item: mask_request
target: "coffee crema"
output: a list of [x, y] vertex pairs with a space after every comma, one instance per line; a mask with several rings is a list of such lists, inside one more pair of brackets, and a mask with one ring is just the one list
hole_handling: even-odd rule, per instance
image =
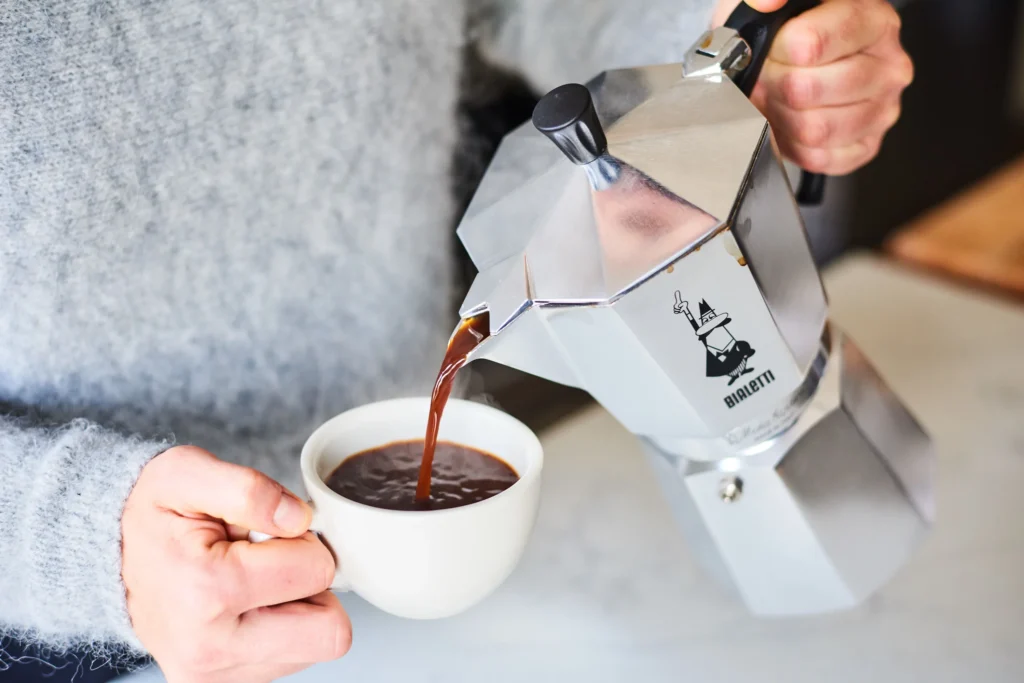
[[412, 440], [391, 443], [347, 457], [324, 481], [336, 493], [350, 500], [378, 508], [403, 511], [418, 511], [450, 509], [483, 501], [507, 489], [518, 481], [519, 476], [515, 469], [494, 455], [462, 445], [442, 441], [435, 443], [431, 473], [432, 484], [427, 499], [421, 499], [416, 496], [424, 450], [424, 440]]

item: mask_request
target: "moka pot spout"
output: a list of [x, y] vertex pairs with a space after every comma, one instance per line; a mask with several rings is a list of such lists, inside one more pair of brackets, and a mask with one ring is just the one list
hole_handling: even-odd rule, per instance
[[561, 384], [578, 388], [582, 387], [566, 358], [563, 350], [553, 337], [540, 307], [526, 300], [510, 316], [500, 312], [497, 316], [488, 306], [483, 305], [463, 310], [462, 320], [475, 316], [486, 315], [490, 318], [490, 334], [469, 354], [468, 362], [483, 359], [503, 365]]

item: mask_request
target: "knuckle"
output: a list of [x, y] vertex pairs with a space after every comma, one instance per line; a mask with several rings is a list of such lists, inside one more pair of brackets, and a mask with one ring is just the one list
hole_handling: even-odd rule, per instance
[[861, 9], [860, 13], [869, 17], [875, 25], [884, 28], [899, 27], [901, 23], [900, 16], [889, 0], [860, 0]]
[[215, 671], [231, 666], [229, 651], [221, 645], [219, 640], [208, 637], [195, 637], [186, 642], [182, 642], [178, 659], [187, 670], [199, 673]]
[[807, 147], [820, 147], [827, 143], [831, 135], [831, 124], [825, 116], [810, 112], [805, 112], [796, 117], [795, 136], [798, 142]]
[[827, 35], [817, 22], [808, 22], [801, 23], [799, 28], [794, 27], [783, 39], [790, 59], [793, 65], [805, 67], [817, 65], [820, 61], [826, 50]]
[[246, 496], [256, 496], [265, 493], [267, 483], [263, 475], [255, 470], [249, 469], [244, 469], [239, 472], [238, 477], [239, 477], [238, 488], [241, 493]]
[[875, 102], [869, 106], [858, 109], [846, 124], [849, 135], [859, 137], [882, 126], [889, 125], [890, 105], [886, 102]]
[[863, 9], [851, 6], [850, 10], [840, 22], [836, 30], [839, 37], [845, 43], [853, 42], [862, 31], [865, 24], [865, 13]]
[[849, 69], [844, 75], [845, 77], [840, 85], [848, 92], [856, 92], [861, 90], [870, 84], [879, 74], [879, 69], [876, 68], [876, 61], [869, 58], [862, 58], [858, 59], [849, 60]]
[[198, 616], [202, 623], [210, 623], [231, 612], [230, 599], [224, 591], [199, 590], [185, 596], [185, 604], [190, 607], [192, 612]]
[[903, 53], [894, 70], [895, 73], [896, 85], [902, 88], [909, 86], [913, 81], [915, 76], [915, 67], [911, 58], [905, 53]]
[[238, 574], [231, 563], [216, 562], [211, 559], [205, 559], [196, 564], [189, 572], [183, 591], [183, 605], [203, 623], [208, 623], [232, 612], [238, 600], [240, 581]]
[[865, 138], [859, 142], [859, 148], [853, 153], [844, 155], [832, 165], [833, 167], [831, 171], [834, 175], [845, 175], [853, 172], [861, 168], [870, 162], [878, 155], [880, 148], [881, 140], [880, 136], [869, 138]]
[[826, 35], [817, 26], [809, 28], [804, 34], [803, 41], [803, 52], [804, 64], [808, 65], [817, 64], [821, 61], [826, 51], [828, 39]]
[[266, 514], [268, 523], [282, 490], [271, 480], [258, 471], [250, 469], [245, 469], [240, 472], [235, 495], [239, 496], [239, 509]]
[[828, 173], [831, 169], [831, 156], [829, 151], [825, 149], [802, 149], [795, 154], [793, 160], [802, 168], [813, 173]]
[[813, 75], [794, 69], [783, 76], [780, 86], [783, 102], [790, 107], [796, 109], [802, 109], [810, 107], [817, 101], [820, 88], [818, 79]]
[[898, 33], [902, 26], [902, 19], [898, 11], [890, 3], [883, 0], [876, 0], [875, 3], [878, 9], [881, 13], [887, 26], [891, 29], [893, 29]]

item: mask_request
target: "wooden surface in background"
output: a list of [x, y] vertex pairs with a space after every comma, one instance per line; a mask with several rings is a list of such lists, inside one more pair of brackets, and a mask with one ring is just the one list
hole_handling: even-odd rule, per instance
[[1020, 158], [963, 193], [932, 210], [897, 232], [885, 245], [886, 251], [902, 262], [937, 272], [1024, 299], [1024, 158]]

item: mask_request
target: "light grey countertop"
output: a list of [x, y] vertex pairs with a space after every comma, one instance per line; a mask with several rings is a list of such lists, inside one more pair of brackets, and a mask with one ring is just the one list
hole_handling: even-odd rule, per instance
[[824, 617], [772, 620], [755, 619], [698, 568], [680, 536], [635, 440], [600, 408], [588, 409], [541, 434], [547, 456], [542, 506], [534, 536], [519, 568], [496, 594], [465, 615], [436, 622], [405, 621], [385, 615], [352, 596], [342, 596], [355, 626], [354, 648], [342, 661], [313, 668], [286, 680], [295, 683], [350, 681], [488, 681], [661, 681], [910, 682], [1024, 682], [1024, 308], [905, 271], [866, 255], [845, 259], [825, 274], [834, 320], [852, 336], [936, 440], [939, 449], [938, 520], [931, 534], [899, 576], [860, 609]]

